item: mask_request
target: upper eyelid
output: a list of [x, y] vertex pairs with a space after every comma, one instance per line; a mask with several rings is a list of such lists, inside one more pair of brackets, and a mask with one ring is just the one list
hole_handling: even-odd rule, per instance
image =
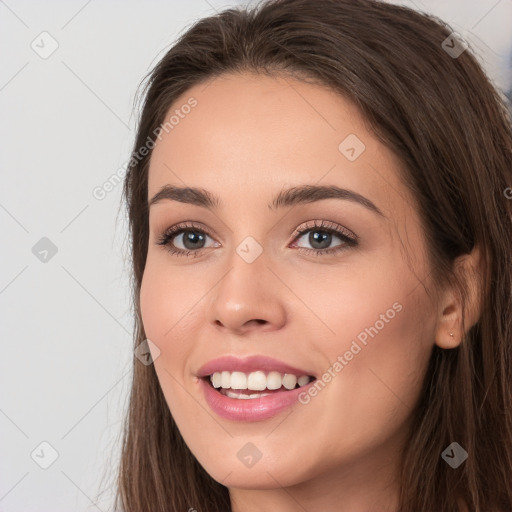
[[339, 233], [355, 240], [358, 240], [359, 238], [353, 231], [335, 222], [331, 221], [317, 220], [312, 220], [314, 221], [309, 221], [304, 225], [299, 226], [293, 233], [294, 239], [298, 236], [302, 235], [306, 232], [316, 229], [320, 231], [323, 230], [341, 232]]
[[163, 230], [162, 233], [164, 236], [173, 234], [172, 235], [176, 236], [177, 234], [181, 234], [182, 231], [193, 230], [201, 231], [205, 233], [213, 238], [213, 236], [208, 228], [199, 223], [189, 223], [185, 222], [183, 223], [179, 223]]

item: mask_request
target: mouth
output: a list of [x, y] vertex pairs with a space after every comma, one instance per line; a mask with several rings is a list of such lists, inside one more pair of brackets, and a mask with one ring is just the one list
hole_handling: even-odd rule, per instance
[[277, 359], [262, 355], [254, 355], [243, 357], [236, 356], [229, 354], [210, 361], [197, 370], [196, 375], [199, 379], [205, 400], [210, 409], [220, 417], [233, 421], [250, 422], [268, 420], [300, 402], [300, 398], [317, 379], [312, 373], [311, 369], [299, 368]]
[[275, 371], [266, 372], [261, 370], [255, 371], [249, 373], [238, 371], [226, 371], [221, 371], [215, 372], [202, 378], [208, 386], [220, 394], [232, 399], [243, 400], [257, 399], [279, 393], [284, 393], [304, 387], [317, 379], [313, 375], [296, 375], [292, 373], [282, 373]]

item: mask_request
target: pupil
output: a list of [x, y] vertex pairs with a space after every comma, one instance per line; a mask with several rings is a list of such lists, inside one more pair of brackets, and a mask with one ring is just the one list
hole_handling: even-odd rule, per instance
[[[198, 248], [196, 244], [202, 242], [204, 243], [204, 235], [200, 233], [194, 232], [186, 232], [183, 241], [184, 242], [184, 246], [188, 249], [196, 249]], [[189, 242], [193, 245], [190, 247], [186, 246]]]
[[[330, 245], [331, 241], [332, 235], [331, 233], [316, 231], [318, 232], [311, 232], [309, 236], [309, 242], [314, 248], [318, 249], [322, 249], [326, 248]], [[315, 247], [314, 243], [319, 243], [321, 247]], [[323, 235], [317, 236], [319, 233], [323, 233]]]

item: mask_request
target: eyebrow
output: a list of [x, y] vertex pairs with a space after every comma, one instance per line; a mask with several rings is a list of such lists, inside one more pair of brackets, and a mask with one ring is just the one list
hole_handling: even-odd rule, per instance
[[[305, 204], [327, 199], [336, 199], [352, 201], [359, 204], [380, 216], [385, 217], [381, 210], [369, 199], [353, 191], [332, 185], [328, 186], [306, 185], [301, 185], [284, 190], [279, 193], [268, 206], [271, 211], [279, 208], [293, 206], [299, 204]], [[193, 187], [179, 187], [168, 184], [162, 187], [159, 192], [155, 194], [148, 204], [149, 207], [164, 200], [171, 200], [202, 207], [209, 209], [215, 209], [222, 204], [220, 199], [204, 189]]]

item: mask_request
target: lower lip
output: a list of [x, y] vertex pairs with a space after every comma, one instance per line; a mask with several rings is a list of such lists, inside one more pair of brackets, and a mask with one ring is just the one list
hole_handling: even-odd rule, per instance
[[309, 388], [314, 382], [313, 381], [306, 385], [292, 390], [273, 393], [263, 397], [250, 399], [241, 399], [231, 398], [222, 394], [214, 388], [204, 379], [200, 379], [204, 395], [207, 402], [213, 412], [226, 419], [237, 421], [260, 421], [268, 419], [275, 416], [284, 410], [298, 402], [298, 396]]

